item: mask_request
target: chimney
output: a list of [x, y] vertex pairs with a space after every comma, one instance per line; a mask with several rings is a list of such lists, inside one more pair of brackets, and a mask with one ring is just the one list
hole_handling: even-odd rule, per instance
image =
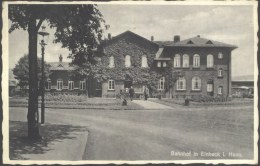
[[62, 57], [61, 53], [59, 57], [59, 62], [62, 62], [63, 57]]
[[108, 40], [111, 40], [111, 33], [108, 33]]
[[154, 41], [154, 36], [151, 36], [151, 41]]
[[179, 35], [175, 35], [174, 38], [174, 43], [181, 41], [180, 40], [180, 36]]

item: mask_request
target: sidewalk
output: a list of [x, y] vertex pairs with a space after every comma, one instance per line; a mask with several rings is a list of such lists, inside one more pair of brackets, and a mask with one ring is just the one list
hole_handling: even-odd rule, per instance
[[157, 109], [162, 110], [169, 109], [173, 109], [172, 107], [161, 104], [148, 100], [133, 100], [132, 102], [141, 106], [145, 108], [143, 109]]
[[41, 126], [40, 131], [42, 139], [37, 141], [31, 141], [26, 137], [27, 133], [26, 122], [10, 121], [10, 159], [13, 160], [21, 159], [36, 160], [82, 160], [84, 154], [87, 141], [88, 137], [88, 132], [86, 128], [81, 126], [76, 126], [53, 124], [48, 124]]

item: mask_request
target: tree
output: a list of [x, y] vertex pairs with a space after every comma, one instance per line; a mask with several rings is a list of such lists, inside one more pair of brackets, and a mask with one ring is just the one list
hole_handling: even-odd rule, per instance
[[104, 23], [103, 16], [97, 8], [97, 5], [90, 5], [86, 4], [82, 5], [77, 4], [75, 5], [54, 5], [24, 4], [9, 4], [8, 9], [8, 16], [12, 23], [9, 31], [10, 33], [16, 29], [22, 28], [22, 29], [28, 31], [29, 41], [29, 98], [27, 119], [28, 121], [28, 137], [34, 139], [40, 138], [38, 121], [37, 117], [38, 109], [38, 101], [37, 56], [37, 33], [43, 22], [46, 21], [50, 27], [56, 29], [54, 42], [60, 42], [64, 48], [68, 48], [71, 52], [71, 57], [73, 62], [80, 63], [91, 61], [92, 57], [92, 51], [98, 44], [101, 39], [103, 31], [102, 26]]
[[[28, 55], [23, 55], [25, 56], [21, 57], [13, 70], [13, 73], [15, 77], [19, 82], [18, 83], [19, 86], [23, 89], [29, 85], [29, 60]], [[38, 78], [41, 78], [42, 73], [41, 72], [41, 65], [42, 61], [39, 57], [37, 60], [38, 67], [37, 72], [38, 70], [37, 76], [38, 74]], [[48, 78], [50, 71], [49, 72], [50, 65], [45, 62], [44, 63], [44, 68], [45, 78]]]

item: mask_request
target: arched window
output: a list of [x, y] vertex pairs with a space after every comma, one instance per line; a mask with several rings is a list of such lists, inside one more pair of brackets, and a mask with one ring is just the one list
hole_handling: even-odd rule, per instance
[[200, 56], [197, 54], [196, 53], [193, 57], [193, 67], [200, 67]]
[[144, 67], [148, 67], [147, 56], [146, 55], [142, 55], [142, 61], [141, 66]]
[[192, 90], [201, 90], [201, 79], [198, 77], [193, 77], [192, 80]]
[[213, 83], [213, 79], [212, 81], [211, 79], [207, 81], [207, 91], [208, 95], [213, 96], [213, 87], [214, 89]]
[[185, 78], [181, 77], [177, 80], [177, 90], [186, 90], [186, 82]]
[[189, 55], [185, 54], [183, 56], [183, 67], [185, 68], [189, 67]]
[[223, 77], [223, 69], [221, 68], [219, 68], [218, 73], [218, 77]]
[[110, 56], [109, 59], [109, 66], [110, 68], [114, 68], [115, 66], [114, 60], [114, 56]]
[[62, 90], [63, 88], [63, 80], [62, 79], [58, 79], [57, 82], [57, 90]]
[[212, 68], [214, 64], [214, 59], [213, 55], [209, 54], [208, 56], [207, 54], [207, 66], [208, 68]]
[[165, 88], [165, 77], [161, 77], [159, 80], [158, 90], [164, 90]]
[[178, 54], [177, 53], [174, 57], [174, 67], [181, 67], [180, 62], [180, 55]]
[[130, 55], [126, 55], [125, 58], [125, 67], [131, 67], [131, 59]]

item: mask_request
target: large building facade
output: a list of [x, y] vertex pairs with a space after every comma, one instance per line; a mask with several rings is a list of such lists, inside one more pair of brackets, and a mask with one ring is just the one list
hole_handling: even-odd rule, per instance
[[136, 94], [142, 94], [144, 85], [148, 87], [150, 91], [150, 97], [155, 97], [159, 94], [166, 98], [175, 97], [181, 97], [202, 95], [203, 96], [220, 96], [227, 97], [231, 96], [231, 53], [235, 46], [203, 38], [198, 36], [185, 40], [180, 41], [180, 36], [175, 36], [173, 41], [154, 41], [152, 37], [148, 40], [130, 31], [127, 31], [115, 37], [110, 38], [101, 44], [102, 55], [99, 55], [99, 65], [103, 67], [103, 72], [99, 77], [91, 78], [87, 77], [80, 79], [74, 79], [69, 76], [69, 71], [74, 69], [66, 63], [62, 62], [61, 57], [59, 63], [53, 63], [51, 69], [51, 73], [46, 89], [55, 92], [77, 93], [86, 94], [90, 96], [114, 98], [119, 94], [132, 86], [135, 90]]

